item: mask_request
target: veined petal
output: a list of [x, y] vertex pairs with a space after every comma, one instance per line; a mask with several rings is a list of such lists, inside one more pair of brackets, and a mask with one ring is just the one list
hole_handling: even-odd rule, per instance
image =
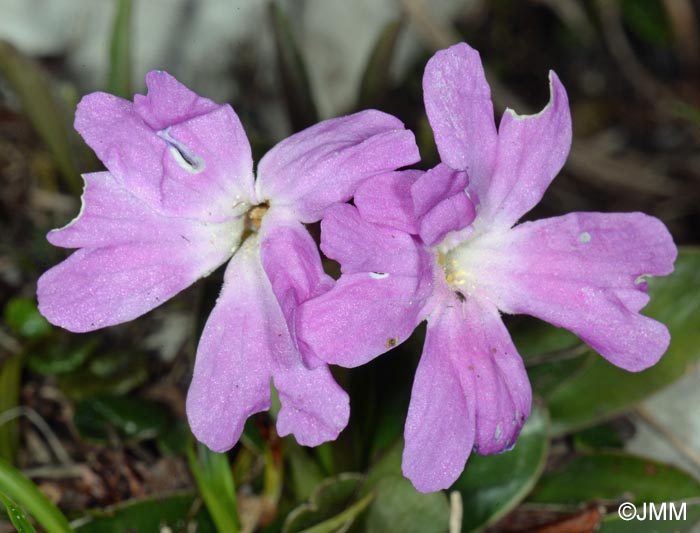
[[387, 351], [407, 338], [422, 319], [422, 310], [431, 291], [433, 273], [430, 267], [431, 257], [410, 235], [387, 227], [370, 224], [361, 219], [356, 208], [348, 205], [338, 205], [329, 209], [322, 223], [322, 248], [326, 255], [339, 261], [343, 274], [331, 290], [305, 303], [300, 307], [297, 333], [301, 341], [319, 358], [327, 362], [349, 367], [358, 366]]
[[566, 91], [554, 72], [550, 70], [550, 101], [539, 114], [528, 116], [522, 116], [509, 109], [503, 114], [499, 127], [498, 138], [498, 155], [493, 176], [485, 181], [472, 176], [470, 187], [476, 192], [480, 204], [479, 217], [486, 224], [510, 227], [539, 202], [552, 181], [564, 165], [571, 146], [571, 118]]
[[[317, 246], [308, 232], [301, 223], [288, 217], [283, 213], [277, 213], [273, 206], [263, 218], [261, 229], [261, 261], [275, 295], [284, 315], [291, 335], [296, 343], [295, 327], [299, 305], [307, 300], [318, 296], [329, 290], [333, 285], [333, 279], [324, 272]], [[298, 346], [307, 364], [317, 365], [303, 346]]]
[[495, 163], [498, 143], [490, 91], [478, 52], [464, 43], [460, 43], [435, 54], [426, 65], [423, 84], [425, 106], [429, 121], [433, 130], [441, 160], [453, 169], [466, 171], [473, 182], [480, 183], [487, 182], [491, 176]]
[[642, 370], [656, 363], [668, 347], [669, 335], [665, 326], [638, 313], [648, 300], [642, 276], [667, 275], [672, 271], [677, 251], [668, 231], [659, 220], [640, 213], [614, 214], [586, 213], [572, 213], [565, 216], [521, 224], [512, 230], [483, 235], [454, 250], [454, 257], [465, 276], [465, 290], [490, 299], [504, 312], [529, 314], [570, 330], [614, 364], [630, 371]]
[[411, 193], [412, 185], [425, 173], [417, 170], [405, 170], [385, 173], [364, 181], [358, 188], [354, 196], [354, 202], [363, 220], [370, 223], [387, 226], [411, 234], [418, 234], [419, 226], [415, 212], [414, 203]]
[[404, 472], [419, 490], [426, 492], [448, 488], [461, 473], [472, 448], [480, 454], [499, 452], [511, 448], [531, 410], [531, 390], [522, 360], [516, 350], [496, 308], [492, 304], [469, 297], [463, 303], [454, 298], [429, 319], [424, 350], [417, 372], [406, 422], [403, 467]]
[[294, 218], [305, 223], [320, 221], [325, 209], [335, 203], [350, 200], [360, 182], [371, 176], [417, 162], [419, 155], [413, 134], [395, 117], [375, 110], [370, 110], [343, 117], [324, 121], [289, 137], [272, 148], [260, 161], [256, 185], [259, 201], [269, 200], [275, 205], [284, 205], [294, 211]]
[[[241, 214], [254, 195], [250, 146], [238, 118], [229, 105], [211, 106], [208, 100], [190, 98], [193, 93], [162, 72], [148, 81], [155, 94], [142, 97], [135, 106], [127, 101], [105, 93], [93, 93], [83, 98], [76, 111], [75, 127], [113, 175], [126, 189], [146, 202], [155, 210], [171, 216], [183, 216], [211, 221], [221, 221]], [[184, 102], [177, 101], [183, 92], [190, 96]]]
[[234, 219], [222, 224], [205, 223], [186, 219], [170, 218], [156, 213], [141, 200], [124, 189], [108, 172], [87, 175], [82, 211], [77, 219], [64, 228], [50, 232], [47, 239], [57, 246], [83, 248], [44, 274], [38, 281], [39, 309], [50, 322], [76, 332], [84, 332], [128, 321], [150, 311], [226, 261], [238, 244], [242, 230], [242, 220]]

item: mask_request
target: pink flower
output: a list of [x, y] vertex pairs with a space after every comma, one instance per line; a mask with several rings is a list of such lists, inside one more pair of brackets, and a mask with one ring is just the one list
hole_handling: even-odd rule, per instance
[[471, 450], [487, 455], [512, 448], [531, 408], [531, 389], [524, 365], [501, 319], [500, 313], [531, 315], [570, 330], [615, 365], [636, 372], [655, 364], [668, 347], [669, 333], [663, 325], [638, 313], [648, 301], [644, 276], [670, 274], [677, 253], [671, 237], [661, 221], [640, 213], [613, 214], [579, 213], [515, 225], [536, 204], [563, 165], [571, 144], [571, 119], [566, 93], [555, 73], [550, 74], [551, 100], [538, 115], [520, 116], [508, 109], [496, 130], [490, 93], [478, 53], [463, 43], [437, 53], [427, 64], [423, 82], [426, 109], [443, 163], [425, 173], [415, 171], [391, 172], [363, 183], [355, 194], [355, 207], [343, 204], [329, 209], [322, 223], [322, 251], [341, 264], [343, 275], [331, 290], [301, 305], [298, 336], [322, 361], [349, 367], [363, 364], [405, 339], [424, 318], [428, 323], [423, 354], [416, 373], [404, 436], [403, 472], [424, 493], [449, 487], [461, 473]]
[[229, 260], [222, 292], [206, 325], [199, 345], [193, 379], [187, 399], [188, 420], [196, 437], [217, 452], [231, 448], [238, 440], [247, 417], [270, 407], [270, 381], [278, 388], [281, 406], [276, 425], [281, 436], [292, 433], [302, 445], [316, 445], [336, 437], [348, 421], [348, 396], [334, 381], [326, 365], [310, 356], [297, 341], [294, 328], [299, 303], [328, 291], [333, 282], [323, 271], [316, 245], [302, 224], [318, 221], [330, 205], [350, 199], [357, 185], [369, 176], [416, 162], [418, 155], [413, 136], [396, 118], [373, 110], [320, 123], [277, 144], [260, 162], [255, 180], [250, 146], [234, 109], [197, 96], [165, 72], [150, 72], [147, 77], [148, 93], [129, 102], [101, 92], [85, 96], [78, 108], [74, 125], [109, 170], [87, 175], [82, 211], [72, 223], [47, 235], [53, 245], [80, 249], [41, 277], [38, 284], [39, 309], [52, 323], [79, 333], [132, 320], [154, 308]]

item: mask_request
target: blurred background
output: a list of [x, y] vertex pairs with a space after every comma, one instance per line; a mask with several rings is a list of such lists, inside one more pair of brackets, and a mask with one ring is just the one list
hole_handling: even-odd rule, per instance
[[[700, 519], [700, 249], [700, 5], [692, 0], [287, 0], [0, 0], [0, 451], [0, 530], [121, 531], [375, 531], [690, 531]], [[631, 375], [611, 366], [572, 335], [532, 319], [515, 317], [507, 323], [526, 362], [537, 404], [513, 452], [470, 459], [463, 475], [451, 490], [422, 496], [400, 474], [401, 437], [411, 384], [422, 343], [422, 331], [384, 357], [353, 372], [333, 369], [338, 381], [351, 394], [352, 420], [338, 441], [310, 450], [277, 436], [269, 413], [251, 418], [239, 445], [227, 454], [215, 454], [193, 442], [184, 418], [184, 403], [198, 336], [220, 288], [220, 271], [135, 322], [80, 336], [52, 327], [37, 313], [35, 295], [37, 276], [68, 255], [45, 242], [46, 231], [69, 222], [80, 210], [81, 174], [102, 167], [71, 127], [75, 105], [84, 94], [101, 89], [128, 98], [143, 90], [146, 71], [165, 69], [201, 95], [234, 105], [251, 140], [256, 160], [282, 138], [320, 120], [372, 107], [395, 114], [417, 133], [425, 169], [438, 161], [422, 102], [421, 77], [426, 62], [436, 50], [464, 40], [482, 53], [498, 116], [508, 106], [521, 113], [539, 111], [548, 99], [547, 71], [554, 68], [570, 93], [575, 138], [567, 165], [529, 219], [580, 211], [644, 211], [665, 221], [682, 251], [673, 276], [649, 282], [653, 301], [644, 312], [666, 323], [674, 336], [669, 352], [654, 369]], [[685, 504], [686, 518], [649, 523], [621, 521], [616, 510], [623, 501]]]

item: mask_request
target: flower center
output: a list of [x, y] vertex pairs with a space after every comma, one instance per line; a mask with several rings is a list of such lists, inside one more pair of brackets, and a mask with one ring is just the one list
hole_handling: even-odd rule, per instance
[[463, 287], [467, 282], [469, 275], [467, 272], [459, 267], [457, 261], [452, 253], [444, 254], [440, 252], [438, 254], [438, 261], [444, 272], [447, 283], [453, 290], [463, 292]]
[[265, 203], [257, 205], [253, 207], [247, 212], [246, 219], [246, 229], [252, 232], [256, 232], [260, 229], [263, 218], [271, 206], [266, 201]]

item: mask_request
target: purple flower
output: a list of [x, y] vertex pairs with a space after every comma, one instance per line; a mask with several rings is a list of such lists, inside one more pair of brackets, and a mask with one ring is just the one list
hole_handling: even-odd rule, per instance
[[406, 339], [424, 318], [428, 323], [423, 354], [417, 369], [405, 429], [403, 472], [424, 493], [449, 487], [460, 474], [472, 449], [486, 455], [511, 448], [531, 410], [531, 389], [524, 366], [499, 314], [526, 313], [570, 330], [615, 365], [636, 372], [656, 363], [669, 345], [669, 333], [663, 325], [638, 313], [648, 301], [644, 276], [670, 274], [677, 253], [671, 237], [661, 221], [640, 213], [613, 214], [579, 213], [515, 225], [537, 202], [563, 165], [571, 144], [571, 121], [566, 93], [555, 73], [550, 73], [551, 101], [535, 116], [520, 116], [507, 109], [497, 131], [490, 94], [478, 53], [463, 43], [437, 53], [427, 64], [423, 82], [426, 109], [443, 163], [427, 172], [410, 171], [386, 173], [359, 186], [353, 205], [331, 207], [322, 223], [322, 251], [342, 264], [342, 276], [331, 290], [301, 305], [297, 324], [299, 338], [323, 361], [349, 367], [359, 366]]
[[323, 271], [316, 245], [302, 224], [318, 221], [330, 205], [350, 199], [357, 185], [369, 176], [416, 162], [418, 155], [413, 136], [396, 118], [373, 110], [320, 123], [277, 144], [260, 162], [255, 180], [250, 146], [234, 109], [197, 96], [165, 72], [152, 72], [147, 75], [148, 95], [137, 95], [133, 103], [99, 92], [84, 97], [77, 110], [75, 126], [109, 171], [85, 175], [86, 186], [80, 215], [64, 228], [50, 232], [47, 239], [56, 246], [80, 249], [41, 277], [38, 284], [39, 309], [52, 323], [79, 333], [128, 321], [148, 312], [229, 260], [222, 292], [208, 320], [199, 345], [193, 379], [187, 398], [187, 414], [194, 434], [212, 449], [221, 452], [236, 444], [247, 416], [270, 407], [270, 381], [278, 389], [281, 405], [276, 425], [281, 436], [292, 433], [302, 445], [316, 445], [336, 437], [348, 421], [348, 396], [334, 381], [326, 365], [309, 355], [294, 334], [298, 304], [329, 289], [333, 282]]

